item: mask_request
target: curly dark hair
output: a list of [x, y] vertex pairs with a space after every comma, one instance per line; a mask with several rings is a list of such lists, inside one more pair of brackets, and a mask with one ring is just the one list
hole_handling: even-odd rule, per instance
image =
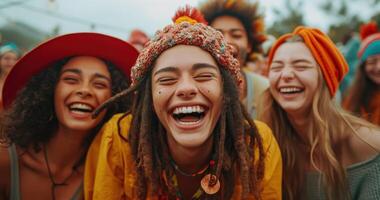
[[[57, 82], [59, 78], [61, 69], [72, 57], [68, 57], [59, 61], [32, 77], [25, 86], [18, 94], [11, 106], [2, 114], [0, 123], [2, 138], [8, 144], [15, 144], [22, 148], [32, 147], [36, 151], [41, 150], [41, 144], [47, 143], [54, 135], [58, 122], [54, 107], [54, 93]], [[102, 125], [114, 114], [118, 112], [125, 112], [130, 109], [131, 102], [128, 98], [118, 99], [116, 103], [109, 107], [105, 116], [101, 122], [97, 126], [86, 138], [84, 145], [87, 149], [92, 140]], [[112, 80], [112, 95], [113, 95], [127, 88], [130, 84], [129, 79], [125, 76], [121, 70], [116, 67], [109, 61], [103, 60], [106, 64]]]
[[[237, 176], [241, 179], [243, 199], [250, 195], [254, 195], [256, 199], [260, 199], [259, 190], [259, 181], [263, 178], [264, 170], [264, 153], [262, 139], [255, 124], [250, 117], [243, 104], [239, 101], [238, 88], [232, 77], [224, 68], [220, 68], [221, 73], [223, 80], [223, 107], [220, 118], [214, 130], [213, 153], [216, 164], [215, 169], [211, 169], [214, 174], [221, 180], [221, 192], [214, 195], [206, 195], [206, 199], [230, 199], [233, 193], [234, 186]], [[147, 188], [151, 188], [153, 194], [160, 194], [166, 196], [170, 196], [176, 194], [175, 188], [170, 181], [167, 183], [162, 175], [164, 173], [167, 178], [174, 174], [174, 169], [170, 162], [170, 155], [167, 144], [165, 130], [155, 113], [153, 106], [153, 102], [151, 90], [151, 71], [149, 71], [145, 77], [133, 87], [115, 96], [100, 107], [97, 112], [98, 113], [104, 108], [112, 104], [114, 100], [132, 93], [136, 93], [132, 109], [132, 120], [129, 132], [128, 138], [122, 135], [119, 130], [119, 135], [131, 148], [137, 171], [137, 183], [136, 192], [139, 199], [146, 199], [148, 190]], [[255, 149], [258, 149], [258, 158], [255, 158]]]
[[257, 30], [253, 27], [254, 21], [259, 20], [263, 18], [263, 16], [259, 14], [258, 9], [258, 3], [250, 3], [246, 1], [238, 1], [227, 7], [228, 1], [220, 0], [208, 0], [202, 4], [201, 3], [200, 9], [206, 20], [210, 24], [218, 17], [228, 15], [226, 16], [231, 16], [239, 19], [243, 25], [248, 36], [248, 39], [251, 46], [253, 52], [261, 53], [262, 51], [261, 42], [259, 38], [256, 34], [257, 34]]

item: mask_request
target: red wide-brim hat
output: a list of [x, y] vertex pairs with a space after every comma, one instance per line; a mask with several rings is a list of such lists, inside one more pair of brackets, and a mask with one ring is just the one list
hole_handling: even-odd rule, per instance
[[91, 56], [107, 60], [111, 62], [125, 74], [129, 79], [130, 75], [130, 69], [135, 63], [139, 52], [131, 45], [125, 41], [111, 36], [98, 33], [82, 32], [80, 33], [72, 33], [56, 37], [45, 42], [33, 49], [25, 55], [17, 62], [8, 75], [5, 81], [2, 95], [4, 108], [8, 107], [16, 97], [18, 91], [22, 89], [32, 76], [51, 66], [55, 62], [67, 57], [76, 56]]

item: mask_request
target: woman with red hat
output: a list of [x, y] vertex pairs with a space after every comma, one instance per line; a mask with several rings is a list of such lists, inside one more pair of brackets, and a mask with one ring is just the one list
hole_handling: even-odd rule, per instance
[[342, 55], [329, 37], [317, 29], [302, 27], [298, 27], [294, 31], [279, 38], [271, 49], [269, 56], [269, 73], [270, 87], [264, 96], [262, 109], [259, 117], [273, 129], [281, 150], [284, 164], [283, 173], [283, 190], [285, 199], [377, 199], [380, 195], [380, 130], [374, 125], [347, 113], [334, 103], [333, 97], [338, 88], [339, 83], [347, 72], [347, 64]]
[[227, 44], [220, 32], [204, 24], [204, 20], [199, 11], [188, 7], [178, 12], [173, 20], [175, 24], [169, 25], [157, 33], [140, 54], [132, 70], [132, 86], [104, 104], [103, 108], [111, 105], [114, 100], [131, 93], [135, 94], [132, 114], [116, 115], [108, 122], [94, 140], [87, 155], [85, 171], [85, 199], [237, 199], [281, 199], [281, 157], [277, 143], [270, 130], [264, 123], [252, 120], [239, 100], [238, 87], [242, 79], [238, 62], [233, 56], [233, 48]]
[[346, 109], [357, 114], [375, 124], [380, 125], [380, 33], [375, 22], [372, 22], [361, 27], [361, 34], [362, 42], [358, 53], [359, 63], [358, 69], [356, 72], [356, 77], [351, 87], [348, 91], [347, 97], [345, 99], [343, 105]]
[[26, 199], [83, 199], [82, 192], [83, 166], [86, 153], [89, 145], [101, 126], [116, 112], [124, 112], [130, 108], [127, 98], [110, 107], [95, 118], [91, 118], [92, 111], [114, 94], [128, 87], [130, 68], [135, 63], [138, 53], [133, 47], [124, 41], [110, 36], [96, 33], [73, 33], [54, 38], [38, 46], [23, 57], [16, 64], [9, 74], [4, 85], [3, 96], [5, 110], [0, 120], [3, 143], [0, 147], [0, 199], [9, 199], [13, 200]]

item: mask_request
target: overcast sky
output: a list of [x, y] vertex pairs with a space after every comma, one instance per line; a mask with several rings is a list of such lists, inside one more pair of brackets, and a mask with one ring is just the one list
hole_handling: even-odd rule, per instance
[[[157, 30], [170, 23], [171, 18], [178, 7], [188, 4], [194, 6], [198, 6], [200, 2], [205, 0], [105, 0], [0, 0], [0, 26], [13, 20], [18, 20], [38, 28], [44, 31], [49, 32], [58, 25], [60, 26], [60, 34], [65, 33], [83, 31], [95, 31], [109, 34], [123, 38], [127, 38], [130, 31], [135, 28], [141, 29], [151, 35]], [[325, 31], [332, 20], [317, 10], [318, 6], [326, 0], [306, 0], [303, 8], [305, 20], [308, 25], [315, 26]], [[283, 8], [283, 0], [261, 0], [260, 5], [261, 9], [265, 15], [265, 20], [266, 24], [271, 24], [274, 19], [272, 8]], [[362, 18], [367, 19], [373, 14], [365, 4], [366, 0], [356, 1], [358, 5], [352, 6], [351, 12], [362, 12]], [[12, 4], [12, 2], [24, 2], [20, 4]], [[90, 25], [95, 23], [95, 28]]]

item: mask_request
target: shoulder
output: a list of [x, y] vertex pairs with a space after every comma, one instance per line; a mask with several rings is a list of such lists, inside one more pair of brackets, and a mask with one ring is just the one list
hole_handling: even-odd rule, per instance
[[265, 123], [261, 121], [257, 120], [254, 120], [254, 122], [258, 130], [261, 137], [262, 137], [263, 143], [268, 144], [274, 142], [272, 141], [276, 142], [275, 139], [275, 138], [270, 127]]
[[377, 151], [377, 153], [380, 153], [380, 129], [378, 128], [372, 128], [364, 126], [363, 126], [359, 128], [358, 128], [357, 132], [359, 139], [360, 139], [364, 142], [359, 146], [363, 148], [366, 146], [373, 149]]
[[255, 119], [255, 123], [258, 129], [259, 133], [262, 138], [262, 140], [264, 151], [264, 172], [262, 182], [262, 188], [261, 195], [263, 199], [281, 199], [282, 191], [282, 186], [281, 188], [282, 180], [282, 159], [280, 149], [271, 129], [264, 123]]
[[127, 138], [128, 136], [130, 126], [132, 118], [132, 115], [127, 115], [122, 113], [120, 114], [115, 114], [109, 121], [105, 123], [93, 141], [90, 148], [94, 149], [99, 148], [102, 146], [102, 148], [110, 148], [107, 146], [114, 146], [121, 142], [122, 138], [122, 137]]
[[266, 161], [274, 159], [275, 160], [277, 160], [274, 162], [278, 162], [278, 160], [281, 160], [281, 155], [279, 146], [271, 130], [268, 125], [263, 122], [256, 120], [255, 119], [255, 123], [259, 133], [262, 139], [263, 147], [265, 155], [265, 159]]

